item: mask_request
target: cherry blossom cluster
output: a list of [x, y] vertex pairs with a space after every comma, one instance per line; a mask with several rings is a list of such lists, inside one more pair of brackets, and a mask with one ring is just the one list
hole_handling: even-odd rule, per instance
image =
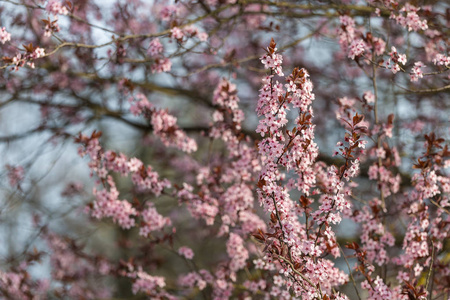
[[[364, 283], [373, 299], [379, 299], [390, 295], [399, 299], [409, 299], [406, 295], [414, 295], [416, 299], [426, 299], [428, 293], [425, 286], [416, 284], [413, 279], [421, 276], [428, 266], [428, 272], [440, 265], [433, 265], [433, 252], [442, 247], [441, 241], [448, 235], [448, 231], [437, 229], [443, 227], [442, 210], [436, 210], [437, 217], [431, 217], [433, 210], [428, 206], [427, 201], [442, 193], [441, 189], [446, 190], [448, 178], [435, 175], [443, 163], [440, 157], [449, 155], [445, 147], [440, 146], [444, 139], [439, 139], [434, 135], [425, 135], [427, 152], [424, 156], [425, 160], [419, 160], [415, 167], [422, 171], [413, 175], [414, 188], [397, 207], [404, 213], [400, 214], [410, 220], [404, 220], [408, 225], [403, 240], [403, 252], [397, 256], [390, 258], [392, 262], [404, 268], [399, 270], [397, 278], [404, 287], [397, 286], [390, 289], [384, 285], [379, 277], [373, 282], [369, 281]], [[371, 210], [364, 211], [374, 216], [365, 216], [362, 224], [376, 221], [374, 229], [363, 232], [362, 239], [364, 243], [365, 257], [370, 262], [382, 263], [387, 264], [389, 255], [381, 245], [392, 246], [394, 242], [392, 235], [387, 231], [380, 218], [381, 213], [379, 207], [383, 205], [377, 198], [371, 204]], [[400, 165], [395, 157], [399, 153], [394, 149], [390, 149], [385, 146], [383, 150], [383, 165], [388, 167], [389, 161], [393, 161], [392, 165]], [[437, 156], [439, 161], [436, 165], [437, 170], [429, 170], [430, 164], [426, 162], [432, 160]], [[381, 188], [382, 197], [389, 196], [388, 190]], [[443, 149], [439, 153], [433, 152], [433, 148]], [[366, 242], [367, 238], [373, 239], [370, 243]], [[375, 235], [371, 238], [371, 231]], [[362, 218], [358, 214], [356, 218]]]
[[[360, 57], [364, 56], [365, 53], [369, 51], [373, 51], [374, 55], [381, 56], [385, 53], [386, 42], [380, 37], [373, 36], [370, 32], [366, 34], [357, 29], [354, 19], [347, 15], [342, 15], [344, 16], [340, 16], [340, 20], [341, 26], [337, 32], [341, 49], [347, 53], [348, 58], [354, 60]], [[356, 37], [361, 36], [361, 39]]]
[[[247, 138], [242, 139], [241, 122], [245, 116], [239, 106], [236, 86], [227, 80], [221, 78], [214, 92], [212, 102], [215, 108], [212, 121], [208, 134], [212, 141], [219, 140], [225, 143], [227, 151], [225, 161], [217, 165], [213, 159], [210, 167], [199, 168], [195, 186], [186, 182], [178, 189], [177, 195], [180, 204], [184, 204], [194, 218], [204, 220], [209, 227], [219, 222], [220, 226], [217, 236], [227, 238], [226, 247], [229, 259], [222, 261], [213, 274], [203, 270], [182, 275], [179, 280], [183, 286], [196, 287], [203, 290], [207, 284], [212, 285], [214, 299], [226, 299], [230, 297], [235, 287], [233, 283], [238, 279], [238, 272], [246, 266], [248, 258], [256, 252], [248, 250], [246, 239], [259, 228], [265, 229], [266, 225], [254, 211], [253, 204], [255, 199], [251, 189], [251, 185], [260, 169], [257, 153], [251, 145], [251, 140]], [[187, 253], [179, 253], [189, 259], [191, 255]]]
[[170, 30], [171, 34], [171, 37], [179, 42], [183, 42], [183, 38], [185, 37], [187, 38], [196, 37], [201, 41], [203, 42], [207, 40], [208, 36], [208, 34], [204, 32], [199, 31], [199, 29], [194, 26], [190, 25], [186, 26], [181, 29], [178, 27], [174, 27]]
[[119, 194], [114, 181], [108, 172], [115, 172], [119, 173], [123, 176], [131, 174], [132, 181], [135, 185], [138, 192], [150, 192], [159, 197], [163, 189], [171, 186], [169, 181], [160, 179], [158, 173], [154, 172], [151, 166], [145, 167], [143, 163], [137, 158], [128, 159], [124, 154], [110, 151], [104, 151], [100, 145], [99, 140], [101, 133], [93, 132], [90, 137], [81, 135], [75, 140], [82, 145], [79, 149], [80, 156], [88, 155], [92, 161], [89, 164], [91, 171], [96, 173], [100, 179], [104, 188], [101, 190], [94, 189], [94, 194], [97, 200], [85, 209], [95, 218], [111, 218], [123, 228], [128, 229], [136, 225], [135, 218], [141, 216], [143, 220], [140, 231], [141, 235], [147, 236], [149, 232], [160, 229], [166, 225], [170, 225], [170, 220], [159, 215], [155, 209], [151, 205], [146, 209], [141, 212], [137, 211], [129, 201], [118, 199]]
[[27, 65], [34, 70], [35, 66], [35, 62], [33, 62], [37, 59], [45, 56], [45, 52], [44, 48], [36, 47], [34, 47], [31, 43], [28, 45], [24, 45], [24, 47], [26, 51], [26, 53], [20, 53], [13, 57], [3, 57], [4, 61], [13, 65], [12, 70], [16, 71], [21, 67]]
[[153, 298], [158, 299], [177, 299], [163, 290], [166, 285], [165, 278], [160, 276], [153, 276], [147, 273], [140, 267], [136, 267], [129, 262], [125, 264], [124, 268], [121, 272], [122, 275], [130, 278], [133, 280], [132, 289], [133, 295], [141, 292]]
[[149, 203], [147, 208], [143, 210], [140, 214], [142, 218], [142, 224], [140, 225], [140, 229], [139, 234], [142, 236], [147, 237], [151, 232], [156, 231], [160, 231], [166, 226], [171, 225], [171, 221], [169, 217], [164, 217], [158, 213], [153, 203]]
[[[323, 227], [325, 223], [338, 223], [341, 218], [330, 210], [337, 208], [340, 212], [349, 205], [344, 194], [338, 192], [343, 188], [342, 178], [354, 177], [358, 170], [358, 160], [351, 162], [351, 152], [360, 145], [360, 129], [358, 125], [363, 119], [356, 114], [351, 125], [351, 131], [346, 139], [349, 146], [341, 149], [346, 156], [346, 165], [339, 175], [336, 168], [330, 168], [328, 177], [330, 186], [320, 200], [321, 208], [312, 214], [309, 207], [313, 199], [306, 198], [316, 186], [316, 174], [319, 167], [314, 164], [318, 153], [318, 148], [314, 141], [314, 126], [311, 122], [313, 113], [311, 105], [315, 97], [312, 91], [312, 84], [305, 69], [295, 69], [286, 79], [289, 83], [284, 86], [273, 79], [274, 75], [267, 76], [263, 81], [257, 108], [258, 115], [263, 116], [257, 130], [264, 138], [258, 145], [263, 167], [258, 185], [258, 197], [265, 210], [271, 217], [270, 227], [274, 233], [260, 231], [253, 236], [266, 245], [265, 268], [280, 269], [280, 274], [284, 274], [286, 287], [291, 288], [297, 298], [314, 299], [331, 293], [332, 287], [341, 284], [347, 280], [347, 276], [333, 266], [332, 262], [326, 259], [319, 258], [326, 249], [324, 241], [335, 247], [334, 234], [329, 226]], [[290, 105], [298, 110], [298, 116], [295, 121], [296, 126], [291, 130], [286, 130], [286, 137], [282, 128], [288, 123], [287, 112]], [[311, 224], [301, 224], [297, 216], [303, 212], [317, 224], [317, 235], [312, 232]], [[293, 202], [288, 191], [296, 189], [306, 195], [301, 198], [302, 208]], [[281, 184], [286, 177], [281, 168], [295, 171], [296, 177], [289, 179], [286, 185]], [[273, 56], [277, 56], [275, 43], [272, 39], [268, 52]], [[273, 69], [282, 67], [273, 65], [271, 69], [272, 74], [279, 74]], [[260, 60], [266, 65], [264, 56]], [[333, 251], [334, 255], [339, 255], [339, 251]]]
[[355, 40], [349, 45], [348, 52], [348, 57], [353, 60], [357, 57], [362, 56], [367, 46], [363, 40], [361, 39], [357, 39], [359, 40]]
[[399, 54], [394, 46], [391, 47], [391, 52], [389, 52], [390, 57], [386, 63], [386, 67], [391, 70], [393, 74], [395, 74], [402, 69], [400, 65], [400, 64], [405, 65], [407, 60], [406, 59], [406, 55], [404, 54]]
[[[137, 215], [137, 212], [128, 201], [124, 200], [118, 200], [119, 193], [111, 176], [107, 176], [106, 182], [108, 183], [109, 190], [105, 189], [99, 191], [95, 188], [93, 192], [96, 198], [92, 208], [88, 209], [87, 212], [90, 212], [92, 216], [98, 219], [107, 218], [112, 218], [114, 222], [119, 224], [123, 228], [128, 229], [135, 226], [135, 220], [133, 217]], [[144, 230], [142, 226], [140, 230]]]
[[52, 14], [56, 16], [59, 15], [66, 15], [69, 13], [70, 3], [71, 2], [65, 2], [63, 5], [60, 0], [49, 0], [46, 6], [46, 11], [50, 14]]
[[0, 28], [0, 41], [3, 45], [4, 44], [9, 41], [11, 40], [11, 34], [7, 32], [5, 27], [1, 27], [3, 28]]
[[45, 25], [44, 30], [45, 30], [44, 35], [45, 37], [49, 37], [55, 32], [59, 32], [60, 30], [60, 28], [58, 24], [58, 20], [56, 17], [54, 20], [50, 20], [50, 18], [46, 19], [48, 20], [43, 19], [42, 21], [43, 21]]
[[[108, 260], [101, 256], [91, 255], [86, 253], [83, 248], [78, 245], [79, 243], [67, 236], [59, 235], [45, 227], [41, 229], [41, 234], [47, 246], [46, 251], [38, 251], [35, 247], [32, 251], [23, 253], [23, 259], [18, 266], [14, 267], [9, 271], [0, 270], [0, 293], [4, 298], [9, 299], [27, 300], [30, 299], [46, 299], [55, 295], [59, 297], [76, 298], [81, 298], [85, 297], [89, 299], [102, 298], [110, 298], [114, 290], [108, 287], [103, 277], [111, 275], [114, 271], [112, 266]], [[51, 272], [48, 278], [42, 278], [36, 279], [31, 274], [31, 269], [43, 259], [48, 259]], [[40, 221], [36, 218], [34, 226], [38, 226]]]
[[62, 237], [52, 232], [46, 232], [45, 236], [48, 245], [51, 251], [50, 260], [52, 267], [52, 280], [66, 282], [69, 289], [67, 293], [69, 297], [73, 298], [86, 297], [92, 298], [99, 297], [111, 297], [111, 290], [108, 289], [99, 282], [94, 284], [88, 280], [84, 280], [84, 278], [91, 278], [110, 274], [111, 270], [111, 265], [105, 259], [97, 258], [91, 259], [85, 258], [81, 255], [77, 255], [77, 251], [82, 251], [75, 243], [71, 244], [67, 243]]
[[435, 65], [439, 65], [443, 66], [448, 67], [450, 66], [450, 56], [448, 56], [438, 53], [433, 60], [433, 62]]
[[179, 28], [177, 27], [173, 27], [170, 31], [170, 36], [178, 41], [182, 41], [184, 36], [184, 35], [183, 31]]
[[83, 183], [79, 182], [69, 182], [61, 193], [62, 196], [69, 197], [73, 197], [73, 196], [81, 194], [84, 189], [84, 187]]
[[[340, 123], [343, 126], [347, 126], [347, 122], [351, 120], [352, 116], [357, 112], [356, 105], [357, 107], [358, 100], [354, 98], [344, 97], [337, 99], [338, 108], [335, 110], [335, 114], [336, 118]], [[370, 92], [366, 92], [363, 96], [368, 103], [374, 99], [374, 95]], [[334, 156], [339, 154], [338, 150], [334, 154]], [[341, 143], [339, 143], [338, 146], [341, 146]]]
[[197, 145], [194, 139], [187, 136], [185, 132], [178, 128], [177, 123], [177, 118], [171, 115], [165, 110], [154, 110], [151, 115], [151, 125], [153, 126], [153, 130], [154, 134], [160, 138], [163, 143], [167, 146], [174, 146], [187, 153], [193, 152], [197, 150]]
[[152, 73], [159, 73], [168, 72], [171, 70], [172, 64], [172, 63], [169, 58], [163, 57], [157, 57], [159, 58], [155, 58], [154, 63], [151, 67]]
[[200, 290], [204, 290], [208, 283], [210, 284], [214, 282], [214, 278], [211, 274], [211, 273], [206, 270], [202, 269], [197, 272], [191, 272], [187, 274], [180, 276], [178, 280], [180, 285], [183, 286], [191, 288], [196, 287]]
[[164, 5], [160, 11], [159, 12], [159, 17], [164, 21], [169, 21], [174, 18], [177, 17], [179, 10], [177, 6], [175, 5]]
[[365, 93], [364, 91], [363, 98], [366, 102], [366, 103], [370, 104], [375, 102], [375, 98], [374, 94], [370, 91], [366, 91]]
[[[414, 279], [419, 277], [424, 274], [429, 274], [434, 268], [441, 268], [441, 262], [435, 261], [434, 253], [443, 247], [442, 241], [448, 239], [448, 230], [444, 220], [448, 219], [448, 215], [444, 217], [442, 207], [440, 205], [436, 211], [429, 205], [437, 202], [432, 199], [440, 199], [435, 195], [446, 194], [450, 190], [446, 187], [449, 181], [448, 177], [438, 176], [436, 175], [443, 163], [440, 158], [442, 156], [447, 156], [449, 153], [446, 147], [441, 147], [442, 139], [437, 138], [433, 133], [429, 135], [425, 135], [427, 151], [414, 167], [421, 171], [415, 174], [413, 180], [415, 184], [414, 188], [399, 208], [405, 211], [408, 218], [408, 225], [403, 240], [403, 252], [398, 256], [393, 258], [393, 262], [405, 268], [405, 271], [399, 271], [397, 278], [405, 283], [404, 290], [404, 294], [415, 295], [417, 299], [427, 299], [428, 292], [425, 285], [421, 284], [415, 284]], [[430, 168], [430, 162], [437, 157], [439, 161], [434, 163], [435, 167]], [[442, 150], [436, 153], [433, 149]]]
[[328, 193], [321, 196], [319, 209], [312, 213], [312, 217], [317, 223], [322, 225], [328, 223], [337, 224], [341, 222], [342, 218], [341, 213], [348, 215], [351, 207], [351, 202], [347, 199], [351, 194], [351, 190], [345, 188], [345, 181], [349, 181], [358, 175], [360, 162], [354, 155], [364, 153], [365, 146], [367, 142], [361, 138], [366, 133], [367, 129], [364, 124], [363, 120], [363, 116], [356, 113], [351, 119], [341, 118], [346, 126], [347, 131], [345, 135], [344, 142], [337, 142], [338, 150], [335, 155], [339, 155], [346, 160], [344, 164], [339, 170], [334, 166], [327, 168], [328, 177], [326, 189]]
[[234, 233], [230, 233], [229, 238], [226, 245], [228, 254], [231, 259], [230, 268], [232, 272], [236, 272], [241, 269], [242, 269], [246, 266], [246, 262], [249, 257], [249, 255], [244, 243], [243, 239], [238, 235]]
[[268, 47], [266, 51], [267, 53], [261, 57], [261, 61], [266, 69], [271, 69], [276, 74], [280, 76], [284, 76], [284, 75], [282, 71], [282, 57], [280, 54], [276, 53], [277, 49], [275, 46], [277, 44], [271, 43], [269, 47]]
[[155, 293], [156, 288], [164, 288], [165, 284], [165, 281], [163, 277], [157, 276], [152, 276], [142, 271], [137, 271], [136, 274], [136, 280], [133, 284], [132, 289], [133, 293], [136, 294], [139, 292], [143, 292], [149, 295], [151, 295]]
[[[378, 275], [377, 277], [370, 285], [368, 281], [364, 281], [361, 285], [363, 289], [365, 289], [369, 291], [369, 298], [367, 299], [376, 300], [387, 299], [391, 299], [395, 296], [391, 290], [383, 281]], [[394, 299], [398, 299], [400, 298], [396, 298]], [[400, 297], [403, 298], [405, 297]]]
[[67, 15], [72, 8], [72, 3], [67, 1], [62, 4], [60, 0], [49, 0], [45, 8], [48, 14], [54, 15], [53, 19], [48, 18], [46, 19], [42, 19], [42, 21], [45, 25], [44, 30], [44, 36], [49, 37], [56, 32], [60, 32], [60, 27], [58, 23], [59, 19], [58, 20], [58, 15]]
[[204, 219], [207, 225], [212, 225], [216, 216], [219, 212], [218, 207], [218, 203], [217, 199], [211, 197], [210, 195], [201, 193], [201, 196], [193, 193], [193, 187], [187, 183], [183, 183], [183, 188], [179, 190], [177, 195], [181, 202], [186, 204], [189, 211], [194, 218], [200, 218]]
[[391, 18], [397, 20], [395, 21], [403, 27], [408, 28], [408, 31], [413, 31], [424, 30], [428, 29], [427, 20], [421, 20], [417, 12], [421, 9], [409, 3], [407, 3], [400, 9], [400, 13], [396, 16], [393, 12], [391, 15]]
[[50, 287], [50, 282], [47, 280], [41, 280], [33, 281], [26, 269], [30, 266], [28, 262], [24, 261], [17, 267], [8, 272], [0, 270], [0, 291], [3, 295], [12, 299], [24, 300], [29, 299], [32, 297], [36, 299], [44, 298]]
[[354, 41], [356, 33], [355, 23], [354, 19], [347, 15], [342, 15], [344, 16], [340, 16], [340, 23], [341, 25], [338, 31], [339, 42], [343, 50], [346, 50], [349, 45]]
[[378, 163], [375, 163], [370, 166], [368, 173], [369, 179], [373, 180], [377, 180], [383, 193], [386, 197], [390, 195], [398, 192], [400, 185], [401, 178], [399, 174], [394, 176], [390, 170], [383, 166], [379, 166]]
[[217, 106], [217, 110], [214, 111], [213, 118], [214, 123], [209, 133], [210, 137], [217, 139], [220, 138], [227, 144], [228, 149], [233, 156], [239, 156], [240, 149], [238, 136], [235, 134], [241, 131], [241, 124], [244, 119], [244, 114], [238, 105], [240, 100], [237, 95], [236, 85], [225, 79], [221, 79], [213, 94], [213, 104]]
[[151, 66], [152, 73], [156, 73], [169, 72], [171, 69], [172, 63], [169, 58], [163, 56], [162, 54], [164, 50], [164, 47], [160, 41], [159, 38], [155, 38], [150, 42], [149, 47], [147, 51], [147, 53], [150, 57], [154, 59], [153, 63]]
[[410, 74], [410, 79], [412, 82], [416, 82], [421, 78], [423, 78], [423, 72], [421, 68], [424, 67], [424, 64], [420, 61], [416, 62], [415, 62]]
[[147, 51], [147, 54], [153, 57], [163, 52], [164, 48], [159, 39], [160, 38], [155, 38], [150, 42], [149, 47]]
[[[169, 34], [168, 36], [179, 44], [183, 44], [189, 39], [194, 37], [198, 38], [199, 41], [204, 42], [208, 39], [208, 34], [192, 24], [183, 26], [178, 22], [181, 22], [183, 9], [176, 5], [167, 5], [162, 7], [159, 13], [159, 16], [162, 21], [169, 22], [170, 26]], [[154, 38], [151, 42], [147, 53], [152, 57], [153, 61], [151, 68], [152, 73], [156, 73], [169, 72], [172, 67], [172, 61], [166, 56], [162, 56], [163, 47], [158, 38]]]
[[189, 260], [192, 260], [194, 256], [194, 253], [191, 248], [184, 246], [183, 246], [178, 249], [178, 254], [179, 254]]
[[175, 147], [187, 153], [195, 152], [197, 149], [197, 145], [194, 139], [188, 137], [186, 133], [177, 126], [177, 118], [171, 115], [165, 110], [154, 108], [152, 103], [150, 103], [143, 93], [138, 93], [134, 98], [130, 98], [131, 105], [130, 110], [134, 115], [142, 115], [148, 120], [153, 129], [153, 133], [162, 141], [164, 145]]

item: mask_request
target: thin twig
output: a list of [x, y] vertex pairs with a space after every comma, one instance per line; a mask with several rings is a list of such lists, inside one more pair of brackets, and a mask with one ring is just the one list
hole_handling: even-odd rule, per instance
[[432, 199], [430, 199], [430, 202], [437, 206], [437, 207], [441, 209], [445, 212], [450, 215], [450, 211], [443, 207], [438, 203]]
[[450, 85], [448, 85], [441, 87], [434, 88], [428, 89], [418, 90], [414, 90], [403, 87], [397, 84], [395, 85], [402, 89], [411, 93], [435, 93], [445, 91], [450, 89]]
[[345, 255], [343, 250], [338, 242], [336, 240], [336, 243], [338, 246], [340, 250], [347, 265], [349, 272], [350, 277], [355, 290], [359, 300], [361, 300], [361, 296], [360, 295], [357, 287], [348, 261]]
[[433, 240], [431, 240], [432, 248], [432, 253], [431, 257], [430, 268], [427, 275], [426, 284], [425, 289], [428, 290], [429, 295], [428, 295], [430, 300], [432, 299], [432, 290], [433, 284], [431, 279], [431, 281], [430, 290], [429, 288], [430, 278], [433, 272], [434, 257], [435, 253], [435, 249]]
[[[292, 271], [298, 275], [305, 281], [308, 283], [317, 290], [317, 289], [316, 285], [311, 282], [307, 277], [297, 270], [296, 270], [294, 265], [293, 265], [291, 261], [285, 257], [282, 256], [275, 253], [272, 253], [272, 255], [274, 255], [278, 258], [282, 260], [291, 266]], [[320, 294], [322, 298], [322, 294], [320, 292]]]

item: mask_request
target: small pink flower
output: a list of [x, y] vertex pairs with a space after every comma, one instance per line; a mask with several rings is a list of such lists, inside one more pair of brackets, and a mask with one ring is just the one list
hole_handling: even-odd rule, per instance
[[189, 260], [192, 260], [194, 256], [194, 252], [189, 248], [185, 246], [183, 246], [178, 249], [178, 253], [182, 256]]
[[157, 38], [153, 40], [152, 40], [149, 45], [147, 52], [150, 56], [154, 56], [158, 54], [163, 52], [163, 46], [160, 42], [158, 38]]
[[442, 54], [438, 53], [433, 60], [433, 63], [436, 65], [449, 66], [450, 64], [450, 56], [446, 56]]
[[0, 41], [3, 45], [4, 44], [8, 41], [10, 41], [11, 37], [10, 33], [7, 32], [5, 28], [5, 27], [1, 28], [0, 29]]
[[351, 43], [348, 50], [348, 57], [354, 60], [356, 56], [357, 57], [362, 56], [364, 52], [366, 47], [367, 47], [365, 43], [362, 39], [358, 39], [360, 40], [356, 40]]
[[370, 91], [366, 91], [363, 95], [363, 99], [366, 100], [367, 103], [373, 103], [375, 102], [375, 98], [374, 94]]
[[379, 158], [384, 159], [386, 156], [386, 151], [382, 148], [377, 148], [376, 151], [376, 156]]
[[46, 8], [47, 12], [48, 12], [55, 15], [66, 15], [68, 14], [68, 10], [66, 6], [64, 6], [57, 0], [50, 0], [47, 5]]
[[199, 32], [197, 35], [198, 39], [201, 41], [207, 41], [208, 37], [208, 34], [205, 32]]
[[172, 66], [172, 62], [167, 58], [159, 58], [161, 59], [156, 59], [154, 64], [151, 67], [152, 74], [153, 73], [157, 73], [168, 72], [170, 71]]
[[184, 34], [181, 29], [177, 27], [173, 27], [171, 30], [171, 34], [172, 38], [179, 40], [182, 40], [184, 36]]

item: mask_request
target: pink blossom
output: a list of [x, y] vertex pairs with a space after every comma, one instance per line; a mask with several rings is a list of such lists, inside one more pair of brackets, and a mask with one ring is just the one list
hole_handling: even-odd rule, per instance
[[88, 210], [95, 218], [99, 219], [107, 217], [112, 217], [114, 222], [118, 223], [122, 228], [127, 229], [134, 227], [135, 223], [133, 216], [137, 216], [137, 212], [128, 201], [118, 199], [119, 194], [111, 177], [108, 177], [108, 181], [110, 186], [110, 190], [109, 191], [105, 189], [100, 191], [94, 190], [94, 195], [96, 196], [96, 200], [94, 203], [93, 208]]
[[373, 103], [375, 102], [375, 98], [374, 94], [370, 91], [366, 91], [363, 95], [363, 99], [365, 99], [367, 103]]
[[216, 110], [215, 112], [214, 110], [213, 117], [213, 121], [217, 123], [217, 122], [221, 122], [224, 121], [224, 117], [222, 113]]
[[175, 16], [176, 16], [177, 12], [177, 7], [174, 5], [167, 5], [166, 7], [165, 5], [159, 13], [160, 18], [164, 21], [168, 21]]
[[357, 57], [362, 56], [367, 46], [363, 40], [361, 39], [357, 39], [359, 40], [354, 40], [349, 46], [348, 53], [348, 57], [354, 60], [356, 56]]
[[390, 57], [390, 58], [387, 62], [387, 68], [391, 69], [391, 70], [395, 75], [401, 69], [399, 65], [399, 63], [405, 65], [407, 61], [406, 59], [406, 55], [404, 54], [399, 54], [394, 46], [391, 47], [391, 52], [389, 53]]
[[387, 286], [379, 276], [377, 276], [377, 277], [373, 282], [371, 286], [367, 281], [362, 282], [361, 287], [368, 290], [369, 295], [368, 299], [370, 300], [374, 300], [391, 299], [393, 294], [389, 287]]
[[146, 237], [153, 231], [158, 231], [162, 230], [166, 226], [171, 225], [171, 221], [168, 217], [164, 217], [158, 213], [156, 209], [152, 203], [149, 203], [147, 208], [140, 214], [143, 220], [143, 224], [140, 227], [139, 235]]
[[154, 63], [154, 64], [151, 65], [151, 69], [152, 73], [157, 73], [168, 72], [170, 71], [172, 66], [172, 62], [167, 58], [157, 58]]
[[187, 136], [185, 132], [179, 129], [177, 125], [177, 118], [169, 114], [164, 110], [155, 110], [151, 116], [151, 125], [153, 126], [153, 130], [154, 134], [160, 138], [163, 143], [167, 146], [171, 145], [176, 147], [188, 153], [193, 152], [197, 150], [197, 145], [195, 141], [191, 138]]
[[128, 163], [128, 168], [129, 172], [136, 172], [140, 170], [143, 165], [142, 161], [136, 158], [131, 158]]
[[342, 15], [344, 16], [340, 16], [340, 20], [341, 26], [338, 31], [339, 38], [339, 42], [343, 50], [347, 50], [348, 45], [350, 45], [353, 41], [355, 37], [355, 22], [351, 17], [347, 15]]
[[37, 47], [34, 51], [32, 55], [31, 56], [32, 59], [35, 59], [45, 56], [45, 50], [42, 48]]
[[194, 252], [189, 248], [185, 246], [183, 246], [179, 248], [178, 251], [179, 254], [187, 259], [192, 260], [194, 256]]
[[133, 282], [132, 290], [135, 295], [139, 292], [143, 292], [151, 295], [155, 294], [157, 288], [164, 288], [166, 284], [165, 285], [165, 281], [164, 277], [158, 276], [152, 276], [141, 270], [137, 272], [136, 271], [135, 276], [136, 278], [134, 284]]
[[414, 268], [414, 272], [416, 277], [418, 277], [421, 273], [423, 269], [423, 266], [422, 266], [418, 264], [416, 264], [416, 266]]
[[59, 14], [60, 15], [66, 15], [68, 14], [68, 10], [66, 6], [61, 4], [62, 3], [58, 0], [49, 0], [46, 7], [47, 12], [48, 12], [55, 15], [55, 16]]
[[[271, 54], [267, 53], [268, 54], [263, 55], [260, 59], [266, 69], [273, 69], [275, 73], [276, 74], [280, 76], [284, 75], [282, 71], [282, 59], [283, 59], [281, 55], [276, 53]], [[278, 50], [275, 47], [274, 51]]]
[[433, 60], [433, 62], [435, 65], [448, 66], [450, 65], [450, 56], [446, 56], [442, 54], [438, 53]]
[[184, 35], [183, 31], [179, 28], [177, 27], [173, 27], [170, 32], [171, 32], [171, 37], [177, 40], [182, 40], [184, 36]]
[[[404, 27], [408, 27], [408, 31], [418, 31], [419, 29], [424, 30], [428, 29], [427, 20], [421, 20], [418, 14], [417, 13], [420, 9], [408, 3], [406, 3], [404, 7], [400, 10], [400, 14], [396, 16], [394, 15], [391, 17], [395, 19], [397, 23]], [[406, 12], [406, 16], [404, 15]]]
[[379, 56], [383, 55], [385, 51], [386, 46], [386, 42], [382, 39], [378, 37], [374, 37], [372, 43], [373, 41], [374, 50], [375, 54]]
[[130, 111], [131, 111], [133, 115], [137, 116], [146, 111], [151, 109], [153, 105], [150, 103], [145, 95], [141, 93], [137, 93], [134, 100], [131, 96], [129, 99], [130, 104], [131, 103]]
[[386, 151], [382, 148], [377, 148], [376, 151], [376, 156], [379, 158], [384, 159], [386, 156]]
[[410, 76], [410, 80], [413, 82], [418, 81], [419, 78], [423, 78], [423, 73], [421, 69], [424, 65], [423, 64], [421, 61], [417, 61], [419, 62], [415, 62], [414, 66], [411, 71]]
[[208, 40], [208, 34], [205, 32], [199, 32], [197, 35], [197, 36], [199, 40], [204, 42]]
[[11, 34], [7, 32], [5, 27], [1, 27], [3, 28], [0, 28], [0, 42], [3, 44], [7, 43], [6, 42], [11, 40]]
[[150, 42], [149, 47], [147, 51], [147, 53], [151, 56], [155, 56], [158, 54], [163, 52], [163, 46], [158, 38], [155, 38]]
[[200, 270], [200, 272], [199, 273], [195, 272], [191, 272], [182, 276], [180, 276], [179, 281], [178, 279], [180, 285], [184, 286], [191, 287], [191, 288], [196, 286], [201, 290], [202, 290], [207, 286], [207, 282], [211, 282], [213, 280], [212, 276], [208, 271], [204, 270]]
[[227, 252], [231, 260], [230, 265], [230, 269], [235, 272], [245, 267], [246, 260], [250, 257], [244, 245], [244, 242], [240, 236], [236, 234], [231, 233], [229, 238], [227, 242]]

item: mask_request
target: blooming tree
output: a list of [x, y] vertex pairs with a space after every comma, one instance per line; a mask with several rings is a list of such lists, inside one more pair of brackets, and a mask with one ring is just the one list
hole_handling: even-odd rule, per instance
[[122, 1], [0, 0], [0, 47], [3, 58], [0, 81], [0, 148], [3, 156], [0, 212], [2, 231], [0, 294], [5, 299], [252, 299], [449, 299], [450, 293], [450, 166], [448, 93], [450, 89], [449, 5], [437, 2], [426, 6], [401, 0], [291, 1], [236, 0]]

